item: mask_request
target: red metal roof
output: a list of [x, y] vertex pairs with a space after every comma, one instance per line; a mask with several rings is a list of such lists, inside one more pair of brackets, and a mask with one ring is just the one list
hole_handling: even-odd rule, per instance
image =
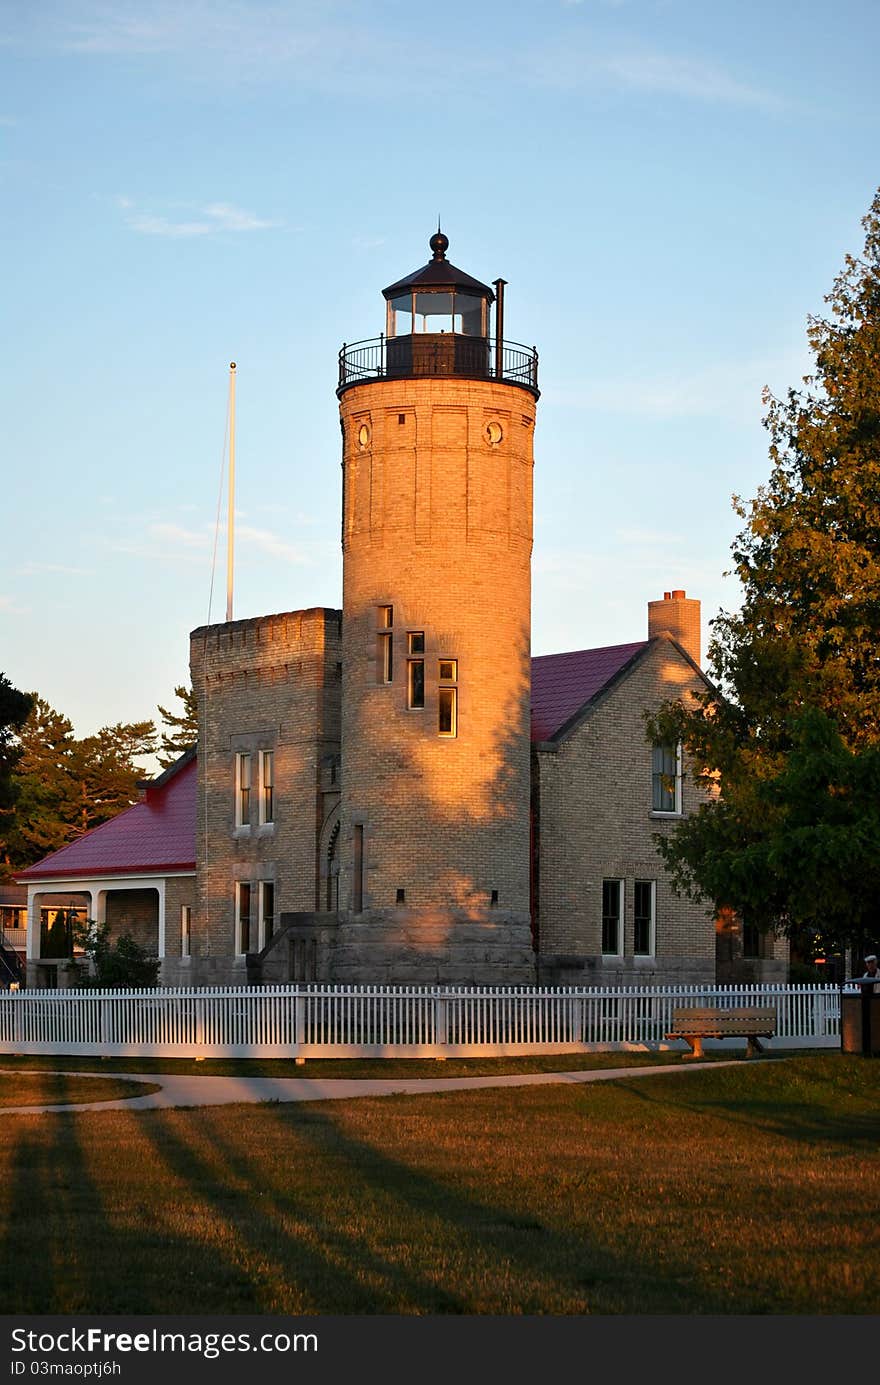
[[194, 870], [197, 796], [196, 757], [189, 753], [146, 788], [144, 799], [16, 876], [22, 882], [47, 878], [96, 876], [129, 873], [161, 873], [173, 870]]
[[621, 645], [534, 657], [531, 662], [532, 674], [532, 740], [540, 742], [553, 739], [582, 707], [591, 700], [639, 653], [647, 647], [647, 640]]

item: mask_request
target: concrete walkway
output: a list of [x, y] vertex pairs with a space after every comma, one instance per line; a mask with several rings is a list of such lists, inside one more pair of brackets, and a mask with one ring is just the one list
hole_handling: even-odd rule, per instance
[[731, 1066], [741, 1060], [707, 1062], [679, 1061], [674, 1064], [558, 1072], [449, 1078], [329, 1079], [208, 1076], [122, 1073], [68, 1072], [53, 1075], [89, 1077], [161, 1084], [161, 1089], [151, 1094], [107, 1101], [46, 1105], [0, 1107], [0, 1115], [79, 1111], [138, 1110], [272, 1102], [307, 1102], [393, 1095], [416, 1095], [490, 1088], [596, 1082]]

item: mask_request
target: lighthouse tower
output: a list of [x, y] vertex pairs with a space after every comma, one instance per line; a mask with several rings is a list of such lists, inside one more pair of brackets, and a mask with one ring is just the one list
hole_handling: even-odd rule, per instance
[[387, 324], [381, 338], [342, 347], [338, 390], [343, 440], [343, 583], [341, 824], [339, 838], [339, 922], [332, 969], [337, 982], [529, 983], [535, 976], [530, 926], [530, 586], [533, 450], [537, 385], [537, 353], [503, 340], [503, 279], [492, 288], [458, 269], [445, 257], [449, 242], [439, 230], [430, 240], [431, 261], [384, 290]]

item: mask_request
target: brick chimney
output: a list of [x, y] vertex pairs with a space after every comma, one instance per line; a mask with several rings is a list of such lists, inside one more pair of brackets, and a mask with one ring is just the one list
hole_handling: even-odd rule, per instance
[[663, 632], [671, 635], [699, 666], [701, 657], [701, 609], [699, 600], [687, 597], [683, 589], [664, 592], [662, 600], [648, 601], [648, 634], [649, 640]]

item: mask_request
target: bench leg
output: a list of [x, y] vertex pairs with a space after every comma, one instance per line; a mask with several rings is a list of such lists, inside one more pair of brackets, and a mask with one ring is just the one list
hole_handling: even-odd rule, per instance
[[747, 1036], [747, 1058], [759, 1057], [764, 1051], [764, 1047], [757, 1036]]
[[685, 1042], [689, 1044], [691, 1051], [683, 1056], [687, 1058], [699, 1059], [703, 1057], [703, 1041], [702, 1036], [697, 1035], [691, 1036], [685, 1036]]

